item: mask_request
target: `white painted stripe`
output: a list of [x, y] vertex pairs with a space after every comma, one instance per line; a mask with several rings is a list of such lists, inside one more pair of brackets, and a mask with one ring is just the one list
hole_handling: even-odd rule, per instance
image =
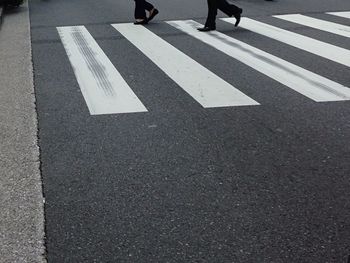
[[144, 27], [135, 25], [128, 23], [123, 24], [113, 24], [112, 26], [117, 30], [160, 68], [166, 74], [205, 108], [212, 107], [238, 106], [251, 105], [258, 105], [258, 103], [235, 88], [195, 61], [168, 43]]
[[342, 12], [327, 12], [327, 14], [331, 14], [332, 15], [341, 17], [350, 19], [350, 11], [346, 11]]
[[128, 85], [90, 34], [84, 26], [75, 26], [71, 27], [57, 27], [58, 31], [72, 66], [83, 95], [91, 115], [121, 113], [146, 112], [147, 110]]
[[350, 38], [350, 27], [348, 26], [343, 25], [318, 19], [306, 16], [299, 14], [289, 14], [287, 15], [275, 15], [274, 17], [285, 20], [291, 22], [299, 24], [313, 28], [324, 31]]
[[350, 89], [344, 86], [300, 67], [267, 53], [226, 35], [215, 31], [208, 33], [197, 32], [197, 28], [203, 25], [191, 20], [187, 21], [168, 21], [169, 24], [186, 33], [217, 49], [266, 75], [279, 82], [304, 95], [318, 102], [325, 101], [338, 101], [350, 99]]
[[[276, 27], [260, 22], [247, 18], [242, 18], [240, 25], [240, 27], [276, 40], [295, 47], [325, 58], [344, 65], [350, 67], [350, 51], [346, 49], [339, 47], [320, 41]], [[234, 24], [236, 19], [229, 18], [225, 18], [221, 20]]]

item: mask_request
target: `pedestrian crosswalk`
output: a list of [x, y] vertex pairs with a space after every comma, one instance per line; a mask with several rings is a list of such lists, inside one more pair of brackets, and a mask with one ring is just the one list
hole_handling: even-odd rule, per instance
[[118, 113], [143, 112], [147, 110], [128, 85], [104, 53], [97, 43], [84, 26], [75, 26], [73, 27], [59, 27], [58, 31], [69, 58], [75, 73], [78, 82], [85, 100], [92, 115]]
[[[171, 43], [144, 26], [138, 26], [128, 23], [111, 24], [111, 26], [136, 49], [140, 51], [166, 75], [190, 96], [195, 101], [204, 108], [247, 106], [256, 106], [260, 105], [254, 94], [246, 95], [237, 85], [219, 76]], [[58, 32], [91, 115], [144, 112], [148, 111], [142, 102], [142, 98], [138, 98], [133, 91], [133, 87], [127, 83], [118, 69], [112, 63], [94, 38], [84, 26], [57, 27]], [[281, 84], [281, 88], [287, 87], [300, 94], [316, 102], [345, 101], [350, 100], [350, 89], [342, 84], [269, 53], [226, 34], [215, 31], [205, 33], [197, 31], [201, 24], [193, 20], [178, 20], [161, 22], [194, 39], [220, 52]], [[284, 29], [249, 18], [243, 18], [240, 27], [248, 32], [276, 40], [283, 43], [337, 63], [349, 74], [350, 60], [350, 50]], [[287, 14], [274, 17], [318, 30], [326, 31], [331, 34], [336, 34], [347, 39], [350, 35], [350, 26], [343, 25], [298, 14]], [[326, 14], [342, 17], [346, 19], [350, 18], [350, 12], [330, 12]], [[236, 19], [226, 18], [221, 20], [227, 23], [234, 23]]]
[[[213, 32], [209, 34], [203, 34], [195, 29], [204, 26], [192, 20], [188, 21], [180, 21], [168, 22], [172, 25], [184, 32], [204, 42], [234, 58], [290, 88], [317, 102], [326, 101], [331, 101], [350, 100], [350, 89], [330, 80], [297, 66], [284, 60], [230, 37], [218, 32]], [[232, 20], [228, 20], [226, 21], [235, 22]]]
[[258, 103], [244, 94], [222, 79], [162, 39], [144, 27], [136, 27], [132, 24], [114, 24], [113, 27], [121, 33], [126, 38], [140, 50], [174, 81], [205, 108], [214, 107], [234, 106], [257, 105]]
[[291, 22], [299, 24], [328, 32], [350, 38], [350, 26], [347, 26], [314, 18], [307, 16], [299, 14], [289, 14], [287, 15], [278, 15], [274, 16], [274, 17], [285, 20]]
[[[336, 62], [344, 65], [350, 68], [350, 50], [333, 45], [305, 36], [286, 30], [264, 23], [248, 18], [242, 18], [242, 23], [239, 25], [243, 28], [253, 32], [276, 40], [292, 46], [306, 51], [325, 58]], [[231, 23], [235, 22], [231, 19], [225, 19], [227, 18], [221, 20]]]
[[350, 19], [350, 11], [348, 12], [327, 12], [327, 14], [329, 14], [341, 17]]

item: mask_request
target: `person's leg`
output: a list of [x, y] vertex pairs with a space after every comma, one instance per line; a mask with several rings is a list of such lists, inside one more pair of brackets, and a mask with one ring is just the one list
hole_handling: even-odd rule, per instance
[[204, 32], [211, 31], [216, 29], [216, 23], [215, 23], [217, 12], [217, 7], [216, 0], [207, 0], [208, 10], [208, 14], [205, 25], [203, 28], [198, 28], [198, 30]]
[[145, 10], [146, 10], [150, 12], [154, 9], [154, 6], [150, 3], [146, 1], [144, 1], [144, 6]]
[[232, 16], [241, 12], [241, 8], [238, 7], [234, 5], [229, 3], [225, 0], [217, 0], [218, 2], [218, 9], [225, 13], [227, 15], [231, 17]]
[[135, 18], [137, 21], [146, 19], [147, 17], [146, 18], [145, 7], [145, 0], [135, 0]]
[[217, 0], [207, 0], [208, 6], [208, 14], [207, 19], [205, 25], [205, 27], [211, 28], [215, 28], [216, 26], [216, 22], [215, 22], [217, 14]]
[[154, 6], [146, 1], [145, 2], [145, 8], [149, 13], [148, 21], [151, 21], [159, 12]]
[[233, 16], [237, 19], [236, 20], [235, 26], [238, 26], [239, 23], [241, 18], [242, 9], [232, 4], [230, 4], [225, 0], [218, 0], [218, 9], [225, 13], [227, 15], [231, 17]]

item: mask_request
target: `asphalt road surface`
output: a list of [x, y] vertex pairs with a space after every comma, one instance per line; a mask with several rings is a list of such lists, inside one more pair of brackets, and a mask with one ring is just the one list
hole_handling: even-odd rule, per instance
[[350, 2], [343, 0], [283, 0], [270, 2], [259, 0], [235, 1], [245, 11], [240, 27], [236, 28], [227, 21], [217, 20], [217, 33], [197, 33], [195, 28], [204, 23], [206, 14], [206, 0], [152, 1], [161, 12], [153, 22], [145, 27], [132, 25], [134, 1], [102, 0], [30, 0], [30, 7], [35, 86], [38, 112], [41, 161], [45, 199], [45, 219], [48, 262], [314, 262], [346, 263], [350, 253], [350, 41]]

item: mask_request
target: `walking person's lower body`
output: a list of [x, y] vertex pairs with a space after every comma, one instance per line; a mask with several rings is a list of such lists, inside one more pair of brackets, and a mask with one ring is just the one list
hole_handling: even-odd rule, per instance
[[225, 0], [207, 0], [208, 6], [208, 14], [206, 22], [204, 28], [200, 28], [197, 30], [202, 31], [211, 31], [216, 29], [216, 22], [217, 11], [218, 9], [230, 17], [234, 16], [236, 19], [235, 27], [236, 25], [237, 27], [241, 19], [242, 9], [232, 4], [230, 4]]
[[[159, 12], [152, 4], [144, 0], [135, 0], [135, 12], [134, 17], [135, 15], [135, 20], [134, 24], [146, 24], [154, 18]], [[146, 16], [146, 9], [149, 13], [149, 17]]]

